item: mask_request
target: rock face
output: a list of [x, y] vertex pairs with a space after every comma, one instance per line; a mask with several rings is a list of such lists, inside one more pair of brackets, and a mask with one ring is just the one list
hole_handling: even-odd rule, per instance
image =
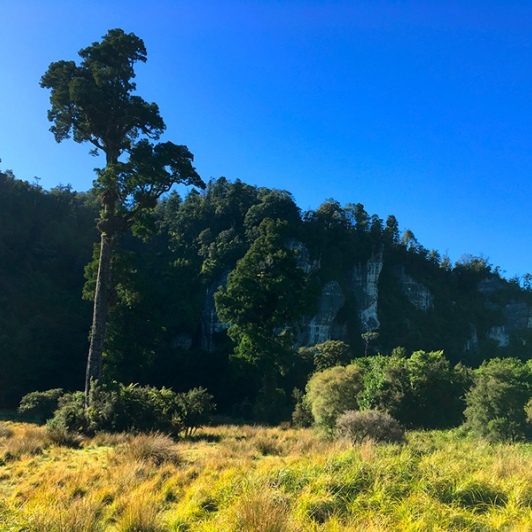
[[320, 266], [319, 260], [311, 260], [309, 251], [307, 247], [301, 242], [297, 240], [289, 240], [286, 244], [287, 248], [291, 250], [296, 252], [297, 256], [297, 263], [298, 267], [302, 269], [307, 275], [313, 272], [318, 270]]
[[502, 326], [495, 326], [490, 328], [488, 332], [488, 338], [495, 340], [498, 343], [499, 347], [507, 347], [510, 343], [510, 339], [509, 334], [507, 329], [504, 325]]
[[380, 327], [377, 311], [378, 295], [379, 295], [378, 284], [383, 265], [383, 258], [382, 253], [377, 253], [370, 258], [366, 263], [355, 266], [351, 273], [349, 287], [355, 297], [361, 326], [362, 332], [374, 331]]
[[228, 325], [220, 321], [216, 311], [214, 297], [216, 290], [221, 286], [225, 286], [227, 282], [228, 271], [219, 281], [212, 284], [208, 289], [206, 293], [204, 306], [202, 316], [202, 322], [201, 347], [208, 351], [212, 351], [214, 348], [214, 334], [219, 333], [228, 329]]
[[[345, 279], [328, 281], [323, 287], [318, 301], [316, 315], [304, 318], [301, 322], [296, 346], [311, 346], [331, 340], [343, 340], [349, 343], [348, 322], [357, 321], [357, 329], [364, 333], [378, 330], [381, 325], [378, 315], [379, 281], [383, 267], [383, 252], [376, 252], [367, 262], [356, 264], [348, 273]], [[478, 323], [469, 323], [470, 334], [463, 345], [464, 352], [474, 353], [478, 351], [483, 339], [489, 338], [495, 340], [500, 347], [508, 347], [513, 333], [524, 330], [532, 330], [532, 306], [521, 300], [510, 301], [505, 304], [500, 301], [500, 291], [505, 289], [504, 281], [494, 276], [483, 279], [478, 286], [478, 292], [483, 295], [485, 309], [497, 313], [500, 320], [487, 329], [480, 327]], [[205, 295], [205, 303], [202, 316], [201, 348], [211, 351], [215, 348], [214, 341], [217, 335], [228, 329], [228, 325], [220, 321], [216, 312], [214, 301], [214, 294], [220, 285], [226, 285], [228, 272], [220, 280], [210, 286]], [[404, 266], [398, 265], [392, 271], [399, 281], [402, 293], [415, 308], [427, 312], [435, 307], [434, 297], [428, 287], [407, 273]], [[311, 259], [308, 249], [299, 241], [294, 240], [287, 242], [287, 247], [297, 252], [298, 266], [310, 276], [320, 269], [320, 261]], [[353, 299], [356, 307], [356, 316], [342, 316], [342, 321], [337, 318], [348, 301]], [[180, 347], [187, 348], [191, 343], [188, 338], [178, 340]]]
[[427, 287], [410, 276], [405, 272], [404, 267], [397, 267], [394, 272], [400, 280], [402, 291], [410, 303], [411, 303], [417, 308], [424, 311], [434, 308], [434, 297]]
[[525, 329], [532, 329], [532, 307], [528, 306], [525, 302], [511, 302], [504, 307], [504, 314], [510, 331]]
[[502, 283], [499, 278], [493, 277], [489, 277], [482, 280], [478, 285], [477, 290], [482, 294], [488, 296], [496, 292], [502, 288]]
[[307, 346], [312, 346], [333, 339], [345, 337], [345, 331], [339, 326], [335, 322], [338, 313], [345, 303], [346, 298], [338, 282], [336, 281], [329, 281], [323, 288], [320, 298], [317, 313], [310, 320], [303, 322], [303, 330], [299, 344]]
[[532, 307], [523, 302], [512, 301], [503, 307], [503, 312], [505, 320], [505, 324], [491, 327], [488, 332], [488, 337], [496, 341], [500, 347], [506, 347], [510, 345], [510, 335], [515, 332], [530, 329], [532, 329]]
[[478, 338], [478, 334], [476, 326], [470, 322], [469, 327], [470, 331], [470, 335], [464, 347], [464, 352], [474, 353], [478, 351], [479, 343]]

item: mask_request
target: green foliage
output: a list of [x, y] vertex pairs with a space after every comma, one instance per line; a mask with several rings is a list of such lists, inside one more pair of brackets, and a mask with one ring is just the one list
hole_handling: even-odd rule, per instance
[[[396, 344], [405, 345], [405, 353], [377, 359], [364, 370], [365, 388], [358, 397], [361, 408], [383, 409], [409, 427], [451, 427], [460, 424], [471, 371], [455, 363], [461, 360], [474, 367], [485, 357], [510, 355], [524, 360], [530, 357], [532, 342], [531, 331], [525, 328], [526, 305], [532, 304], [530, 293], [513, 280], [506, 281], [482, 259], [468, 258], [453, 268], [419, 246], [408, 250], [399, 243], [397, 219], [383, 227], [377, 216], [366, 213], [361, 205], [341, 206], [332, 200], [302, 218], [289, 193], [221, 179], [211, 181], [204, 192], [192, 192], [182, 199], [176, 192], [167, 196], [151, 212], [155, 238], [143, 241], [127, 233], [112, 254], [113, 287], [109, 292], [109, 323], [106, 331], [103, 382], [134, 382], [179, 390], [206, 387], [216, 399], [220, 413], [269, 422], [288, 420], [293, 406], [290, 390], [304, 388], [311, 372], [348, 363], [353, 354], [365, 352], [358, 315], [363, 291], [354, 293], [352, 269], [382, 249], [383, 267], [378, 282], [379, 341], [368, 346], [389, 353]], [[100, 203], [96, 191], [80, 195], [64, 185], [48, 192], [35, 185], [16, 180], [10, 171], [0, 174], [0, 406], [14, 408], [28, 391], [54, 388], [79, 389], [84, 367], [91, 304], [78, 298], [83, 284], [82, 273], [97, 234], [94, 225]], [[350, 349], [335, 340], [316, 346], [305, 346], [308, 331], [304, 329], [317, 313], [323, 288], [328, 280], [336, 280], [345, 297], [345, 305], [331, 319], [332, 335], [350, 343]], [[407, 298], [400, 280], [403, 273], [425, 286], [433, 296], [434, 308], [420, 309]], [[237, 319], [223, 320], [214, 310], [213, 293], [233, 274], [232, 309]], [[493, 337], [492, 327], [507, 324], [510, 345], [501, 347]], [[90, 300], [94, 291], [99, 250], [88, 269]], [[449, 362], [431, 354], [443, 348]], [[411, 358], [405, 354], [421, 349], [424, 355]], [[233, 325], [231, 340], [224, 326]]]
[[465, 411], [466, 421], [466, 427], [476, 434], [494, 441], [505, 440], [522, 440], [532, 436], [532, 427], [527, 419], [530, 414], [530, 403], [532, 396], [532, 365], [513, 358], [501, 359], [497, 358], [483, 363], [479, 369], [475, 371], [475, 383], [466, 396], [467, 407]]
[[220, 319], [229, 325], [228, 333], [236, 343], [235, 355], [261, 367], [276, 367], [278, 371], [283, 372], [294, 339], [293, 324], [304, 312], [305, 275], [302, 269], [298, 268], [295, 253], [285, 247], [286, 223], [267, 219], [259, 225], [260, 235], [253, 243], [244, 257], [238, 261], [235, 269], [229, 274], [226, 288], [221, 287], [215, 295], [216, 308]]
[[47, 428], [58, 443], [62, 440], [67, 441], [76, 435], [91, 434], [98, 432], [123, 432], [144, 433], [158, 431], [175, 436], [182, 435], [187, 437], [200, 427], [208, 422], [215, 407], [212, 396], [204, 388], [195, 388], [183, 393], [176, 393], [167, 388], [158, 389], [150, 386], [126, 385], [116, 383], [108, 388], [92, 384], [90, 407], [85, 408], [84, 393], [78, 392], [60, 395], [54, 417], [48, 421]]
[[180, 431], [186, 437], [191, 435], [199, 428], [208, 422], [216, 406], [212, 403], [213, 397], [203, 388], [194, 388], [186, 392], [176, 394], [176, 410], [180, 425]]
[[169, 389], [165, 388], [158, 389], [154, 387], [133, 385], [126, 386], [119, 384], [107, 389], [96, 388], [92, 391], [93, 395], [88, 413], [92, 429], [96, 431], [123, 432], [144, 432], [159, 431], [170, 434], [188, 436], [200, 426], [207, 423], [214, 408], [211, 395], [204, 389], [196, 388], [184, 393], [176, 393]]
[[316, 425], [329, 434], [333, 433], [338, 416], [346, 411], [359, 409], [357, 397], [362, 388], [363, 380], [361, 368], [354, 364], [344, 367], [340, 366], [329, 368], [323, 371], [315, 373], [308, 382], [306, 390], [306, 397]]
[[293, 392], [293, 397], [295, 401], [295, 405], [294, 410], [292, 414], [292, 422], [295, 427], [310, 427], [313, 423], [314, 420], [311, 409], [306, 396], [302, 391], [296, 388]]
[[365, 409], [377, 409], [387, 412], [406, 426], [428, 428], [444, 428], [459, 425], [462, 421], [462, 413], [465, 407], [462, 396], [471, 384], [470, 372], [462, 366], [451, 367], [441, 351], [430, 352], [418, 351], [412, 354], [409, 358], [405, 358], [402, 352], [396, 351], [396, 355], [367, 357], [356, 361], [364, 368], [364, 387], [359, 396], [360, 406]]
[[348, 363], [352, 357], [351, 356], [351, 349], [345, 342], [338, 340], [331, 340], [318, 344], [313, 347], [314, 355], [314, 365], [317, 371], [321, 371], [328, 368], [340, 365], [344, 365]]
[[41, 423], [52, 417], [58, 406], [58, 399], [65, 394], [62, 388], [56, 388], [42, 392], [38, 391], [32, 392], [23, 396], [18, 407], [18, 412], [25, 417], [33, 418], [37, 422]]
[[338, 417], [336, 424], [336, 429], [338, 434], [341, 438], [345, 438], [356, 444], [368, 440], [372, 440], [376, 442], [399, 443], [404, 441], [404, 431], [397, 420], [396, 420], [386, 413], [375, 410], [363, 410], [361, 411], [346, 411]]
[[48, 431], [54, 435], [56, 441], [70, 441], [70, 435], [78, 435], [90, 433], [90, 422], [85, 409], [85, 398], [83, 392], [75, 392], [73, 393], [67, 393], [60, 397], [58, 403], [58, 407], [54, 414], [54, 417], [48, 420], [46, 426]]
[[51, 130], [58, 142], [71, 137], [78, 143], [88, 142], [93, 145], [93, 154], [105, 153], [105, 166], [96, 170], [97, 176], [94, 185], [102, 207], [97, 225], [101, 238], [98, 272], [94, 295], [94, 307], [85, 385], [86, 402], [89, 401], [90, 379], [102, 379], [103, 355], [109, 304], [109, 295], [112, 288], [111, 268], [112, 250], [115, 240], [134, 226], [140, 236], [147, 233], [149, 214], [156, 206], [158, 199], [177, 183], [204, 187], [204, 184], [192, 165], [193, 156], [186, 146], [178, 146], [169, 141], [153, 145], [150, 140], [157, 140], [166, 127], [156, 104], [150, 104], [134, 93], [136, 89], [134, 65], [139, 61], [146, 62], [147, 54], [143, 41], [132, 33], [126, 34], [122, 29], [112, 29], [101, 40], [80, 51], [81, 62], [78, 66], [72, 61], [53, 62], [41, 80], [41, 87], [50, 89], [50, 109], [47, 116], [52, 123]]
[[42, 390], [59, 387], [74, 388], [79, 385], [79, 376], [83, 371], [86, 349], [87, 327], [90, 317], [90, 306], [79, 297], [83, 283], [83, 267], [90, 256], [90, 247], [95, 236], [94, 221], [97, 212], [89, 195], [75, 193], [68, 187], [59, 187], [47, 192], [39, 187], [0, 172], [0, 194], [0, 342], [2, 349], [0, 360], [0, 408], [16, 408], [22, 396], [34, 390]]

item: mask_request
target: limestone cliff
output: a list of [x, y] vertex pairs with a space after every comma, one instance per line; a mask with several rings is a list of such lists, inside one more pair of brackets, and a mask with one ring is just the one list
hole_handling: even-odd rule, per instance
[[399, 266], [394, 269], [394, 272], [398, 278], [401, 284], [401, 288], [403, 293], [410, 303], [411, 303], [417, 308], [424, 311], [434, 308], [434, 297], [428, 288], [422, 283], [417, 281], [412, 277], [406, 273], [403, 266]]
[[312, 346], [333, 339], [345, 339], [346, 335], [345, 328], [336, 323], [336, 319], [339, 311], [344, 305], [346, 298], [338, 282], [336, 281], [329, 281], [323, 288], [320, 296], [317, 313], [311, 318], [303, 321], [302, 331], [300, 336], [299, 345]]
[[362, 332], [374, 331], [380, 327], [380, 323], [378, 315], [379, 277], [381, 273], [383, 265], [383, 258], [382, 251], [374, 255], [365, 263], [359, 264], [354, 267], [350, 275], [350, 279], [349, 288], [355, 297], [361, 328]]

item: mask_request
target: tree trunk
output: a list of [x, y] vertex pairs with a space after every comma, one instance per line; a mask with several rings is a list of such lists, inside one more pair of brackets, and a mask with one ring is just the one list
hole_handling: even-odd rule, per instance
[[104, 341], [107, 321], [108, 309], [108, 297], [110, 285], [111, 271], [112, 239], [106, 233], [102, 233], [98, 271], [94, 298], [93, 317], [89, 351], [87, 363], [85, 383], [85, 407], [89, 406], [89, 396], [91, 380], [100, 381], [102, 374]]

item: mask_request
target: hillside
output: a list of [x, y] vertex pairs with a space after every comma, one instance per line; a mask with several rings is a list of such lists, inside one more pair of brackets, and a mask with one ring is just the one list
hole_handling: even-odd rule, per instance
[[[529, 277], [509, 281], [482, 257], [467, 257], [453, 265], [436, 251], [425, 249], [410, 230], [400, 231], [399, 221], [392, 215], [383, 218], [366, 212], [362, 203], [344, 205], [328, 199], [316, 211], [301, 212], [289, 192], [251, 186], [222, 178], [210, 182], [204, 192], [192, 192], [183, 198], [174, 192], [158, 204], [143, 235], [124, 237], [113, 264], [115, 287], [106, 344], [106, 379], [174, 387], [177, 391], [204, 385], [214, 394], [219, 413], [248, 417], [261, 389], [269, 385], [281, 393], [280, 411], [291, 412], [293, 387], [303, 388], [310, 370], [301, 350], [329, 340], [341, 340], [350, 346], [349, 358], [376, 353], [389, 354], [396, 347], [413, 350], [443, 350], [450, 361], [475, 366], [485, 359], [506, 355], [528, 360], [532, 354], [532, 294]], [[73, 390], [82, 388], [92, 303], [81, 298], [86, 276], [89, 295], [95, 264], [87, 266], [97, 236], [94, 224], [98, 214], [97, 199], [89, 193], [76, 193], [66, 186], [49, 191], [16, 179], [9, 172], [0, 174], [0, 338], [2, 342], [0, 377], [0, 407], [14, 407], [23, 395], [33, 390], [60, 387]]]

